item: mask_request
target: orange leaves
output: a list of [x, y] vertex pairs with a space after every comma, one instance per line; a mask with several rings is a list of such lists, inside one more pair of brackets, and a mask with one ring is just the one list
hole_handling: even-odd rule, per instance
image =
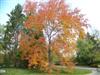
[[33, 20], [32, 16], [30, 16], [29, 15], [28, 20], [25, 21], [24, 26], [29, 29], [33, 28], [32, 27], [32, 23], [31, 22], [29, 22]]
[[29, 15], [27, 18], [27, 19], [24, 24], [25, 28], [30, 29], [34, 28], [35, 29], [38, 31], [42, 31], [43, 27], [43, 25], [42, 21], [38, 15]]
[[24, 8], [24, 12], [27, 14], [31, 14], [30, 13], [34, 14], [34, 11], [36, 11], [36, 7], [37, 3], [35, 2], [31, 2], [33, 1], [26, 0]]
[[[48, 50], [50, 47], [50, 51], [55, 53], [63, 63], [64, 64], [69, 66], [69, 67], [73, 65], [71, 62], [71, 58], [73, 55], [76, 48], [76, 40], [81, 36], [83, 37], [85, 35], [84, 28], [82, 27], [86, 27], [86, 22], [82, 15], [81, 16], [78, 9], [76, 9], [73, 11], [69, 10], [69, 9], [68, 5], [63, 1], [65, 0], [49, 0], [46, 2], [42, 3], [38, 3], [34, 1], [26, 1], [24, 9], [25, 12], [27, 17], [24, 23], [24, 28], [29, 31], [28, 32], [27, 34], [23, 32], [22, 34], [21, 32], [20, 49], [20, 50], [22, 54], [23, 59], [24, 59], [28, 60], [29, 64], [29, 67], [36, 66], [40, 66], [45, 69], [48, 69], [48, 64], [49, 66], [48, 59]], [[47, 41], [44, 36], [46, 36]], [[48, 41], [50, 43], [47, 43]], [[42, 36], [41, 34], [42, 32]]]
[[[26, 34], [23, 32], [21, 32], [20, 48], [21, 56], [21, 58], [28, 61], [29, 65], [28, 65], [31, 69], [33, 65], [34, 67], [37, 66], [41, 66], [39, 67], [43, 68], [44, 64], [47, 63], [47, 53], [46, 55], [47, 52], [45, 44], [45, 38], [42, 36], [38, 34], [41, 34], [41, 32], [37, 33], [31, 31], [27, 34]], [[31, 37], [30, 35], [31, 33]]]

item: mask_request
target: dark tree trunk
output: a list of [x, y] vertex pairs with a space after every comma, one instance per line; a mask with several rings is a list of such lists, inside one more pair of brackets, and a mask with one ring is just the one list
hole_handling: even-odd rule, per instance
[[51, 47], [51, 41], [49, 39], [48, 51], [48, 64], [49, 70], [53, 69], [51, 68], [52, 64], [52, 60]]
[[51, 65], [51, 50], [49, 46], [48, 51], [48, 56], [49, 68]]

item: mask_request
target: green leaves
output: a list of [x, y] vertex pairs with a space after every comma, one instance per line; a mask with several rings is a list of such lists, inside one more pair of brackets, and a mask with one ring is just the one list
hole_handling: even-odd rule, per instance
[[[15, 45], [14, 44], [13, 41], [16, 39], [14, 38], [18, 36], [16, 36], [18, 33], [18, 29], [19, 31], [22, 27], [24, 19], [24, 15], [22, 13], [22, 6], [19, 4], [18, 4], [14, 7], [16, 8], [9, 13], [11, 14], [8, 14], [9, 20], [7, 23], [5, 33], [4, 39], [5, 45], [5, 49], [6, 51], [6, 47], [8, 50], [7, 46], [8, 48], [8, 45], [11, 46], [11, 44]], [[10, 47], [9, 46], [9, 50], [12, 48]], [[15, 40], [15, 42], [16, 42], [16, 41]]]
[[84, 39], [79, 39], [77, 43], [78, 50], [77, 53], [77, 61], [81, 64], [90, 65], [95, 63], [99, 61], [100, 61], [100, 57], [98, 55], [100, 52], [100, 40], [99, 42], [100, 39], [93, 35], [91, 35], [88, 33], [87, 32], [87, 37]]
[[[23, 22], [25, 18], [24, 14], [22, 14], [22, 6], [19, 4], [18, 3], [15, 7], [15, 9], [14, 9], [9, 13], [11, 14], [7, 14], [9, 18], [9, 20], [7, 22], [6, 28], [3, 41], [4, 41], [4, 45], [3, 46], [4, 50], [9, 51], [9, 53], [7, 57], [9, 58], [6, 60], [9, 60], [10, 59], [13, 63], [15, 65], [17, 57], [18, 59], [19, 54], [17, 53], [18, 51], [18, 38], [19, 32], [22, 28], [23, 26]], [[6, 61], [8, 62], [10, 61]]]

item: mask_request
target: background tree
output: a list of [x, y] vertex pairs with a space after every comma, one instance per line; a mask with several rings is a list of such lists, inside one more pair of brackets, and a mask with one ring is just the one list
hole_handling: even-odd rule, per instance
[[[99, 64], [100, 62], [99, 58], [100, 59], [99, 55], [100, 51], [100, 43], [99, 32], [96, 30], [95, 32], [94, 30], [92, 34], [88, 33], [87, 32], [87, 37], [83, 40], [78, 40], [78, 44], [77, 45], [78, 49], [77, 56], [77, 60], [79, 64], [89, 65], [92, 66], [93, 64]], [[93, 65], [95, 66], [97, 65]]]
[[[73, 54], [76, 49], [76, 39], [80, 37], [84, 37], [85, 32], [83, 27], [86, 27], [87, 25], [86, 20], [79, 14], [79, 10], [77, 9], [76, 9], [73, 11], [69, 10], [69, 9], [68, 5], [63, 1], [65, 0], [49, 0], [45, 3], [40, 3], [28, 1], [25, 3], [25, 7], [24, 10], [26, 14], [27, 18], [24, 24], [24, 26], [27, 31], [27, 33], [23, 32], [21, 32], [22, 38], [21, 36], [20, 45], [20, 50], [22, 54], [22, 58], [28, 60], [29, 62], [29, 66], [34, 66], [40, 65], [40, 67], [52, 69], [52, 61], [51, 56], [52, 52], [57, 55], [60, 60], [62, 65], [68, 66], [70, 69], [73, 64], [71, 61], [71, 58]], [[36, 37], [41, 33], [42, 33], [42, 37]]]
[[4, 62], [4, 54], [3, 43], [4, 31], [4, 25], [0, 24], [0, 64], [3, 64]]
[[0, 25], [0, 51], [5, 49], [3, 49], [3, 44], [4, 32], [5, 26], [1, 24]]
[[92, 50], [93, 46], [93, 42], [90, 40], [78, 40], [78, 49], [79, 49], [77, 53], [77, 60], [79, 64], [88, 65], [90, 65], [93, 61], [94, 55], [92, 53], [94, 52]]
[[4, 35], [4, 27], [5, 29], [4, 25], [0, 24], [0, 39], [3, 39]]
[[19, 27], [23, 25], [24, 15], [22, 13], [22, 6], [19, 4], [18, 4], [14, 7], [16, 8], [9, 13], [11, 14], [7, 14], [9, 17], [9, 21], [7, 21], [7, 23], [4, 37], [4, 48], [9, 56], [9, 57], [8, 61], [10, 58], [10, 62], [15, 63], [17, 50], [18, 44], [18, 37], [17, 37], [19, 33]]

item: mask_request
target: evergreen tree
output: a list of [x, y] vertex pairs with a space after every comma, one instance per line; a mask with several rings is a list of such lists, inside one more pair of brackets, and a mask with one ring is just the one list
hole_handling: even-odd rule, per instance
[[7, 21], [7, 23], [4, 37], [4, 46], [3, 46], [6, 51], [7, 53], [8, 51], [9, 58], [12, 59], [12, 63], [13, 63], [16, 57], [17, 52], [18, 53], [17, 49], [18, 45], [18, 37], [19, 31], [21, 28], [23, 24], [24, 18], [24, 14], [22, 14], [22, 6], [19, 4], [18, 4], [14, 7], [16, 8], [9, 13], [11, 14], [7, 14], [9, 17], [9, 21]]

